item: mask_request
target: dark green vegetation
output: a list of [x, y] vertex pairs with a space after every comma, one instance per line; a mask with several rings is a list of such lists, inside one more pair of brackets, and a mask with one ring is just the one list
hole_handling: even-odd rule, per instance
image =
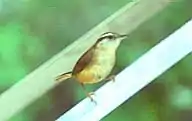
[[[0, 6], [0, 89], [1, 94], [14, 84], [47, 60], [60, 51], [69, 44], [103, 20], [128, 2], [128, 0], [118, 0], [118, 2], [114, 0], [90, 0], [78, 1], [56, 0], [29, 0], [7, 1], [9, 0], [2, 2], [4, 6]], [[190, 55], [184, 59], [145, 88], [143, 90], [106, 117], [103, 121], [186, 121], [190, 121], [192, 118], [191, 114], [192, 112], [192, 64], [191, 66], [192, 58]], [[115, 73], [120, 71], [161, 40], [177, 29], [188, 20], [192, 17], [192, 0], [176, 0], [179, 2], [175, 2], [162, 12], [155, 16], [131, 34], [130, 38], [123, 42], [118, 50], [117, 63], [115, 69]], [[30, 105], [29, 107], [15, 116], [9, 121], [52, 121], [65, 111], [73, 106], [78, 101], [83, 98], [84, 94], [78, 84], [73, 81], [68, 81], [49, 91], [49, 92], [38, 100]], [[100, 85], [95, 85], [94, 88], [96, 88]]]

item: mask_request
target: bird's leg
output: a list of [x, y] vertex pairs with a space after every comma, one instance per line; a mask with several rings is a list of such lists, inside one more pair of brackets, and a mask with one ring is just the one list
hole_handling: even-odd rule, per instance
[[83, 90], [87, 97], [89, 97], [91, 101], [95, 103], [96, 105], [96, 101], [93, 99], [92, 95], [94, 95], [94, 92], [87, 92], [84, 84], [82, 83], [80, 83], [83, 89]]
[[109, 81], [107, 80], [113, 80], [111, 81], [115, 82], [115, 78], [116, 76], [115, 75], [111, 75], [105, 79], [105, 80]]

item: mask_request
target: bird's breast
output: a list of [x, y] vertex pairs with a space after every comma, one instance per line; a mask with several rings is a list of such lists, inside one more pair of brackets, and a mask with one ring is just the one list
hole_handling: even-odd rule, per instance
[[114, 67], [115, 61], [115, 52], [110, 52], [106, 53], [108, 52], [102, 53], [103, 52], [99, 53], [96, 53], [96, 54], [92, 60], [91, 60], [90, 64], [81, 71], [77, 76], [78, 80], [82, 83], [96, 83], [101, 81], [107, 77], [110, 73], [113, 67]]

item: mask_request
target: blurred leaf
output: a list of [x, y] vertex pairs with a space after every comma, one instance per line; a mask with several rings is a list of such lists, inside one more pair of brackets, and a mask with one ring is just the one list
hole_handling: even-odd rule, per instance
[[3, 87], [7, 87], [13, 84], [20, 79], [29, 72], [26, 64], [27, 60], [31, 61], [32, 60], [38, 59], [45, 54], [44, 50], [44, 46], [42, 46], [41, 41], [37, 38], [29, 35], [29, 34], [26, 30], [22, 24], [12, 22], [3, 26], [0, 26], [0, 74], [0, 86]]

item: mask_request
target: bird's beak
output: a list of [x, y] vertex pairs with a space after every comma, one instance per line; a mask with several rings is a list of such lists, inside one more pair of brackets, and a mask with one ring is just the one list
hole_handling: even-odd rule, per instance
[[119, 39], [120, 38], [124, 39], [128, 37], [128, 35], [119, 35]]

